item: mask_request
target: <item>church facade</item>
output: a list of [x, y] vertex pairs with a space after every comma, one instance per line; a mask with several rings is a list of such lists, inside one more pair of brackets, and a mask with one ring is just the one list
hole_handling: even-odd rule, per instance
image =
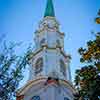
[[35, 34], [35, 38], [34, 39], [35, 43], [35, 47], [36, 47], [32, 55], [32, 59], [29, 61], [30, 65], [30, 73], [29, 80], [26, 85], [17, 91], [17, 100], [73, 100], [73, 94], [75, 93], [75, 89], [73, 87], [71, 82], [70, 63], [70, 59], [71, 59], [70, 55], [66, 54], [64, 50], [64, 38], [65, 34], [61, 32], [60, 31], [59, 27], [59, 23], [56, 19], [54, 9], [52, 0], [47, 0], [46, 10], [45, 11], [44, 18], [40, 21], [38, 29], [34, 34]]

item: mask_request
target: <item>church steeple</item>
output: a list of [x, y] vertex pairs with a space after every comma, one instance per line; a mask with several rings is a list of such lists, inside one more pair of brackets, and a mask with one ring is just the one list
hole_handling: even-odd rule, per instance
[[52, 0], [47, 0], [47, 3], [45, 11], [44, 17], [51, 16], [51, 17], [55, 17], [55, 14], [53, 4]]
[[47, 0], [47, 3], [44, 16], [42, 20], [40, 21], [39, 26], [35, 32], [34, 37], [35, 44], [35, 48], [32, 52], [30, 56], [29, 65], [30, 63], [29, 72], [29, 80], [25, 86], [17, 91], [17, 100], [74, 100], [74, 98], [73, 94], [77, 93], [76, 92], [70, 83], [71, 82], [70, 63], [70, 58], [71, 58], [68, 53], [67, 55], [64, 50], [64, 33], [61, 33], [60, 30], [58, 21], [56, 19], [54, 10], [53, 5], [53, 0]]

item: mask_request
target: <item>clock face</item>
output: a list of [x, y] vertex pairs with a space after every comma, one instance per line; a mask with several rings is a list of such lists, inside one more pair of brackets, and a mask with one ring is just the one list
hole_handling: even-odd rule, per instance
[[53, 20], [45, 20], [44, 25], [46, 25], [51, 28], [54, 27], [55, 23]]
[[53, 25], [52, 21], [49, 21], [48, 23], [48, 27], [52, 28], [53, 27], [55, 26]]
[[31, 100], [40, 100], [40, 96], [33, 96]]
[[56, 24], [55, 20], [47, 19], [49, 20], [42, 21], [44, 22], [40, 24], [39, 27], [41, 29], [42, 29], [46, 26], [48, 26], [48, 28], [52, 28], [57, 27], [57, 22]]

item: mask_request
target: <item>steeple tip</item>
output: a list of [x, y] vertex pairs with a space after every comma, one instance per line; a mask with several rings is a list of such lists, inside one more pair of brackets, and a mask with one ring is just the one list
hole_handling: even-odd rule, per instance
[[53, 4], [52, 0], [47, 0], [47, 3], [45, 11], [44, 17], [51, 16], [51, 17], [55, 17], [55, 14]]

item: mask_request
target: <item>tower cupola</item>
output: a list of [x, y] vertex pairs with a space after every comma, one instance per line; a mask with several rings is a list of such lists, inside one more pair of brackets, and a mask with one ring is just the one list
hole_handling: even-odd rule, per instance
[[31, 60], [30, 76], [30, 80], [32, 80], [36, 78], [43, 77], [50, 77], [62, 79], [71, 80], [70, 73], [69, 62], [70, 64], [70, 56], [64, 52], [64, 33], [60, 32], [59, 24], [57, 20], [56, 19], [53, 5], [53, 1], [51, 0], [47, 0], [46, 8], [45, 11], [44, 18], [40, 21], [38, 29], [36, 30], [34, 38], [35, 42], [35, 50], [33, 54], [33, 56]]

